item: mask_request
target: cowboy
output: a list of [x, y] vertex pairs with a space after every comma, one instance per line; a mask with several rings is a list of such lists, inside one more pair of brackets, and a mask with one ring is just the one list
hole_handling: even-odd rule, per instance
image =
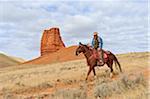
[[100, 58], [101, 64], [104, 64], [103, 53], [103, 49], [102, 51], [103, 45], [103, 41], [101, 37], [97, 35], [99, 34], [96, 32], [94, 32], [94, 36], [92, 40], [92, 46], [95, 50], [96, 48], [96, 51], [100, 51]]

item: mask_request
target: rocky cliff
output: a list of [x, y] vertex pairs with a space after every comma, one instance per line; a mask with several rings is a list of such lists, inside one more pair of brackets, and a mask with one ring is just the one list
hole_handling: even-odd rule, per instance
[[55, 52], [60, 49], [65, 47], [65, 46], [61, 38], [59, 28], [52, 28], [48, 30], [44, 30], [43, 35], [41, 41], [41, 56], [43, 56], [43, 55]]

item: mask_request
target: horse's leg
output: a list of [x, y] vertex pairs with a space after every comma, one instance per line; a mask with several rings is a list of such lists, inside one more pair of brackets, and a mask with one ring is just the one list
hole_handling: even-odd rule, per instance
[[113, 64], [113, 60], [109, 60], [107, 63], [107, 66], [110, 68], [111, 72], [110, 77], [114, 76], [113, 75], [113, 66], [112, 68]]
[[111, 60], [110, 63], [111, 73], [113, 73], [113, 60]]
[[89, 75], [91, 71], [93, 66], [89, 66], [89, 70], [87, 74], [86, 80], [87, 80]]
[[93, 68], [93, 73], [95, 77], [96, 75], [95, 68]]
[[89, 61], [87, 59], [87, 66], [89, 66]]
[[94, 78], [98, 78], [96, 76], [95, 68], [93, 68], [93, 69]]

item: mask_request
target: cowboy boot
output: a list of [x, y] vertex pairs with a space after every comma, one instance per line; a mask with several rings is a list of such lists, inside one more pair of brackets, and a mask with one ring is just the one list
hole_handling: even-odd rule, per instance
[[96, 64], [99, 65], [100, 64], [98, 60], [98, 50], [96, 48]]
[[103, 53], [104, 55], [102, 48], [100, 51], [100, 57], [102, 66], [104, 63], [104, 57]]
[[102, 66], [103, 64], [101, 58], [101, 50], [99, 49], [97, 49], [97, 64], [98, 66]]

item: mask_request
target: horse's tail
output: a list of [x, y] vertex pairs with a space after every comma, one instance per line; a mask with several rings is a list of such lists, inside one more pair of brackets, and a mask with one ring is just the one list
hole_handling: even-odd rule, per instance
[[117, 64], [120, 70], [121, 73], [122, 71], [122, 69], [120, 64], [117, 58], [114, 54], [112, 54], [114, 57], [115, 66], [117, 67]]

